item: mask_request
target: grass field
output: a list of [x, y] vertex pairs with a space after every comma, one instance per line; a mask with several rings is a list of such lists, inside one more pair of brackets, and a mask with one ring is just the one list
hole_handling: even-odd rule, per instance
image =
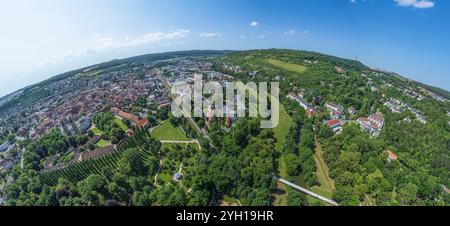
[[152, 134], [152, 136], [159, 140], [183, 141], [188, 141], [190, 140], [180, 128], [175, 128], [168, 120], [161, 125], [153, 130], [151, 134]]
[[95, 135], [99, 135], [100, 136], [104, 133], [99, 129], [97, 128], [93, 128], [92, 131], [94, 134]]
[[110, 141], [102, 140], [104, 139], [100, 140], [97, 144], [97, 146], [101, 148], [105, 147], [112, 144], [111, 143]]
[[[333, 195], [333, 191], [335, 190], [335, 182], [329, 176], [329, 169], [323, 158], [323, 152], [321, 146], [317, 141], [316, 143], [316, 148], [315, 152], [314, 159], [315, 160], [317, 169], [316, 174], [318, 180], [320, 184], [320, 186], [314, 186], [310, 189], [314, 192], [331, 199]], [[310, 197], [308, 197], [309, 203], [318, 202], [317, 200]]]
[[279, 124], [278, 125], [275, 129], [274, 127], [274, 135], [277, 140], [276, 147], [277, 151], [281, 151], [285, 138], [289, 128], [292, 123], [292, 119], [287, 113], [284, 108], [284, 106], [280, 104]]
[[303, 73], [305, 72], [307, 68], [306, 67], [301, 65], [288, 63], [281, 61], [272, 59], [268, 59], [268, 62], [274, 66], [291, 72], [299, 73]]
[[128, 129], [128, 128], [123, 122], [123, 121], [118, 118], [115, 118], [114, 121], [117, 125], [119, 125], [122, 130], [126, 132]]
[[[277, 127], [272, 131], [274, 131], [274, 135], [277, 141], [275, 148], [279, 151], [281, 152], [282, 150], [282, 146], [285, 140], [286, 135], [288, 131], [289, 126], [293, 123], [291, 118], [286, 112], [283, 105], [280, 104], [280, 110], [279, 123]], [[287, 189], [286, 185], [279, 183], [278, 182], [277, 187], [280, 191], [284, 191], [284, 193], [274, 195], [275, 197], [274, 205], [279, 206], [287, 206]], [[285, 169], [284, 161], [280, 158], [279, 165], [279, 173], [281, 177], [286, 178], [287, 176]]]

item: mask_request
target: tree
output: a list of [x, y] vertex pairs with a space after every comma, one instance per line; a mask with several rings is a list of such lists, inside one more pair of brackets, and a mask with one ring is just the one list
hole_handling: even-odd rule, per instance
[[284, 162], [286, 167], [286, 171], [288, 175], [292, 176], [296, 176], [300, 174], [300, 168], [301, 162], [300, 158], [296, 155], [292, 153], [288, 153], [288, 154], [284, 156]]
[[358, 196], [354, 190], [351, 186], [338, 186], [337, 185], [336, 190], [333, 195], [333, 199], [341, 205], [344, 206], [357, 206], [359, 205], [359, 201]]

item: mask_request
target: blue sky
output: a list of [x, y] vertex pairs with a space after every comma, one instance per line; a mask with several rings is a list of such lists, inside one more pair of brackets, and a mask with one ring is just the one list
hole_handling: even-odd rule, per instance
[[0, 96], [69, 70], [113, 59], [148, 53], [177, 50], [198, 49], [231, 49], [286, 48], [311, 50], [353, 59], [358, 55], [360, 60], [367, 65], [397, 72], [409, 78], [450, 90], [450, 1], [445, 0], [252, 0], [41, 0], [4, 0], [0, 8], [0, 81]]

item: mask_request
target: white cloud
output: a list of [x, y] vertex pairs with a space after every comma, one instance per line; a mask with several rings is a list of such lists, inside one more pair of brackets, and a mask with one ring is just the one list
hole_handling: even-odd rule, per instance
[[106, 35], [96, 34], [92, 37], [92, 42], [83, 49], [76, 51], [69, 51], [65, 53], [46, 60], [39, 64], [33, 69], [29, 70], [36, 70], [55, 65], [81, 57], [91, 54], [104, 51], [110, 50], [131, 48], [153, 44], [163, 44], [167, 42], [174, 41], [182, 41], [190, 32], [189, 30], [182, 29], [171, 32], [154, 32], [143, 35], [133, 37], [127, 36], [122, 39], [118, 39], [111, 36]]
[[254, 21], [250, 23], [250, 26], [255, 27], [256, 27], [260, 24], [256, 21]]
[[98, 34], [94, 35], [93, 39], [94, 43], [94, 47], [92, 48], [95, 52], [97, 50], [112, 49], [134, 47], [150, 44], [157, 43], [164, 41], [170, 40], [181, 39], [185, 38], [190, 32], [189, 30], [182, 29], [172, 32], [157, 32], [149, 33], [144, 35], [133, 37], [128, 36], [123, 39], [115, 39], [110, 36], [106, 36]]
[[221, 34], [217, 32], [202, 32], [200, 35], [200, 37], [208, 38], [215, 37], [222, 37], [222, 34]]
[[290, 30], [288, 31], [287, 31], [283, 34], [288, 35], [294, 36], [295, 34], [296, 36], [296, 31], [294, 30]]
[[257, 38], [261, 39], [265, 38], [265, 35], [261, 34], [262, 35], [258, 35]]
[[242, 35], [241, 38], [242, 39], [246, 39], [246, 36]]
[[397, 4], [398, 6], [405, 7], [410, 7], [422, 9], [425, 9], [434, 7], [435, 4], [436, 3], [430, 0], [394, 0]]

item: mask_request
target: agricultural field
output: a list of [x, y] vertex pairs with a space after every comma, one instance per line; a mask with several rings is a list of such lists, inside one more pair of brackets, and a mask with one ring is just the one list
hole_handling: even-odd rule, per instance
[[105, 167], [116, 171], [118, 166], [117, 163], [122, 157], [124, 151], [129, 148], [137, 148], [141, 161], [146, 162], [150, 156], [156, 156], [156, 149], [161, 148], [156, 143], [160, 144], [155, 140], [150, 138], [150, 136], [144, 132], [139, 132], [125, 142], [124, 146], [123, 146], [114, 152], [104, 155], [95, 159], [79, 162], [68, 166], [60, 170], [49, 172], [41, 173], [41, 177], [44, 183], [52, 185], [56, 184], [59, 178], [65, 178], [72, 182], [77, 182], [83, 180], [91, 174], [95, 174], [102, 175]]
[[293, 64], [277, 60], [271, 59], [269, 59], [268, 62], [274, 66], [282, 69], [288, 71], [296, 73], [300, 73], [300, 74], [304, 73], [307, 69], [305, 66], [296, 64]]
[[182, 141], [190, 141], [190, 140], [182, 130], [182, 129], [178, 127], [174, 127], [169, 121], [166, 121], [158, 127], [153, 130], [151, 134], [152, 134], [152, 136], [159, 140]]

